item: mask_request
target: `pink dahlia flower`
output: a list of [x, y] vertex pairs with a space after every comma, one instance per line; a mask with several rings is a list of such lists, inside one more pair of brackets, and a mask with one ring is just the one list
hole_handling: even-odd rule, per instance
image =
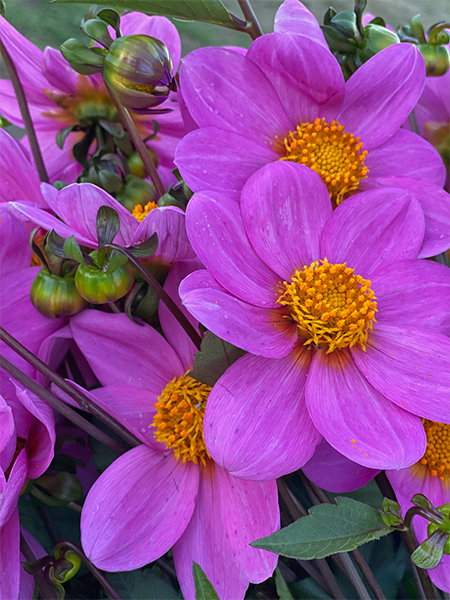
[[1, 429], [0, 434], [0, 534], [0, 600], [15, 600], [23, 597], [19, 595], [19, 586], [29, 589], [28, 578], [21, 565], [19, 513], [17, 503], [22, 490], [28, 478], [35, 479], [46, 471], [54, 456], [55, 431], [52, 411], [47, 404], [16, 384], [12, 385], [13, 392], [6, 398], [0, 396]]
[[58, 234], [66, 238], [73, 234], [79, 243], [96, 249], [98, 245], [96, 226], [97, 212], [101, 206], [109, 206], [116, 211], [120, 219], [120, 230], [113, 242], [126, 247], [145, 241], [157, 232], [159, 243], [156, 255], [169, 262], [191, 258], [195, 256], [187, 237], [185, 227], [185, 213], [177, 207], [159, 207], [153, 203], [147, 204], [145, 208], [138, 204], [132, 214], [104, 190], [90, 183], [78, 184], [74, 183], [58, 191], [52, 185], [42, 184], [42, 191], [48, 206], [53, 210], [56, 216], [38, 207], [31, 206], [18, 202], [10, 202], [8, 207], [22, 220], [29, 220], [48, 230], [54, 229]]
[[[55, 138], [58, 131], [87, 119], [102, 119], [108, 121], [119, 121], [118, 116], [108, 92], [100, 75], [84, 76], [75, 72], [58, 50], [48, 47], [42, 52], [12, 27], [4, 18], [0, 17], [2, 41], [13, 59], [23, 84], [45, 162], [51, 181], [59, 179], [69, 183], [75, 181], [83, 168], [73, 159], [72, 148], [84, 135], [78, 131], [70, 133], [61, 151], [56, 145]], [[144, 34], [158, 38], [168, 47], [176, 71], [180, 62], [181, 42], [176, 28], [167, 18], [155, 16], [149, 17], [136, 12], [121, 17], [121, 30], [123, 35]], [[184, 124], [178, 105], [176, 94], [172, 94], [166, 105], [175, 110], [171, 113], [157, 117], [160, 128], [157, 137], [149, 144], [161, 159], [160, 170], [162, 175], [168, 176], [173, 168], [174, 149], [184, 132]], [[2, 92], [0, 99], [0, 110], [7, 119], [19, 127], [24, 127], [18, 104], [11, 82], [7, 80], [1, 80]], [[151, 116], [133, 114], [133, 118], [143, 139], [154, 132]]]
[[449, 299], [450, 270], [438, 263], [415, 260], [422, 245], [425, 221], [418, 201], [406, 191], [394, 188], [368, 191], [351, 197], [333, 212], [327, 190], [320, 177], [309, 168], [294, 163], [277, 162], [260, 169], [244, 186], [240, 204], [218, 192], [195, 193], [187, 208], [187, 230], [192, 246], [207, 270], [192, 273], [179, 285], [183, 305], [206, 327], [225, 340], [249, 352], [230, 367], [213, 388], [205, 414], [205, 441], [212, 458], [234, 475], [258, 480], [275, 478], [300, 468], [312, 455], [321, 435], [343, 455], [370, 468], [389, 469], [407, 467], [421, 458], [426, 446], [426, 437], [420, 417], [450, 422], [448, 409], [449, 379]]
[[[243, 599], [249, 582], [260, 582], [271, 576], [276, 565], [277, 555], [250, 547], [250, 541], [279, 529], [279, 514], [276, 481], [252, 482], [236, 478], [211, 460], [204, 444], [202, 426], [204, 409], [211, 388], [189, 377], [187, 373], [192, 367], [194, 356], [184, 333], [161, 315], [161, 324], [170, 344], [152, 327], [135, 325], [124, 315], [114, 315], [88, 310], [70, 320], [74, 338], [104, 387], [91, 392], [93, 399], [129, 428], [143, 443], [120, 457], [99, 477], [86, 498], [81, 519], [81, 537], [84, 551], [95, 565], [110, 572], [135, 569], [155, 560], [173, 547], [174, 562], [183, 595], [186, 600], [194, 600], [193, 561], [199, 563], [223, 600]], [[190, 271], [187, 262], [176, 265], [181, 277]]]
[[[328, 48], [315, 18], [296, 0], [287, 0], [279, 9], [275, 21], [275, 33], [262, 36], [253, 42], [246, 55], [222, 48], [200, 48], [183, 59], [180, 75], [183, 98], [199, 129], [190, 133], [180, 142], [174, 159], [188, 185], [195, 191], [214, 190], [238, 196], [248, 178], [266, 164], [280, 161], [292, 161], [308, 166], [319, 174], [326, 185], [333, 204], [338, 204], [351, 193], [381, 185], [411, 188], [425, 212], [426, 226], [435, 239], [434, 255], [450, 246], [450, 235], [447, 225], [441, 224], [438, 232], [428, 221], [427, 212], [440, 212], [442, 221], [450, 218], [450, 204], [448, 196], [442, 201], [435, 187], [442, 187], [445, 179], [445, 168], [439, 155], [433, 147], [419, 136], [400, 128], [419, 99], [425, 80], [425, 64], [419, 52], [412, 44], [396, 44], [382, 51], [367, 62], [345, 83], [337, 61]], [[415, 189], [404, 178], [421, 179], [421, 185]], [[387, 184], [382, 178], [390, 178]]]

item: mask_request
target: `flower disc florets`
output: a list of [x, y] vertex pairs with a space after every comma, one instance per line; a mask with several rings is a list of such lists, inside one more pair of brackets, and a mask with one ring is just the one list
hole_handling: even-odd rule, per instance
[[354, 269], [349, 268], [345, 264], [329, 264], [326, 258], [320, 265], [317, 260], [300, 272], [297, 268], [289, 283], [284, 281], [285, 291], [279, 298], [278, 302], [289, 307], [292, 318], [297, 322], [301, 335], [307, 337], [305, 345], [313, 343], [318, 347], [328, 347], [327, 353], [337, 349], [353, 346], [358, 343], [365, 349], [365, 343], [377, 311], [374, 292], [370, 288], [371, 282], [354, 273]]
[[442, 481], [445, 475], [450, 477], [450, 425], [436, 422], [425, 419], [422, 419], [427, 437], [427, 446], [425, 454], [421, 460], [421, 465], [427, 465], [432, 476], [438, 476]]
[[357, 189], [359, 182], [367, 176], [368, 168], [363, 163], [368, 151], [362, 151], [363, 143], [352, 134], [346, 133], [337, 120], [329, 124], [323, 119], [318, 118], [312, 123], [304, 123], [300, 125], [284, 139], [286, 156], [280, 160], [293, 161], [306, 166], [318, 173], [328, 190], [331, 197], [338, 206], [342, 202], [344, 194]]
[[153, 203], [152, 201], [147, 203], [144, 208], [141, 204], [137, 204], [134, 208], [132, 212], [133, 216], [139, 221], [142, 222], [145, 218], [153, 209], [158, 208], [158, 206], [154, 201]]
[[206, 458], [210, 456], [205, 445], [203, 433], [203, 420], [208, 396], [212, 388], [186, 375], [174, 379], [164, 388], [155, 405], [157, 411], [152, 426], [156, 428], [154, 435], [156, 439], [174, 451], [175, 458], [196, 463], [200, 461], [205, 464]]

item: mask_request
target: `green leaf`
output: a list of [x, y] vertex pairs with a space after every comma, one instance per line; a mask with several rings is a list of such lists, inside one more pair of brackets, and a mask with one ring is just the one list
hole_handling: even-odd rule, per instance
[[[83, 495], [83, 488], [78, 480], [73, 474], [66, 472], [59, 472], [55, 474], [46, 474], [41, 476], [34, 481], [35, 484], [46, 491], [50, 495], [45, 503], [54, 506], [58, 506], [68, 504], [69, 502], [79, 500]], [[42, 493], [37, 497], [42, 500]]]
[[174, 588], [162, 578], [156, 568], [147, 568], [126, 572], [108, 573], [107, 578], [120, 595], [128, 600], [180, 600], [180, 597]]
[[76, 240], [74, 235], [72, 235], [65, 240], [63, 248], [65, 255], [69, 258], [76, 261], [81, 264], [86, 264], [84, 259], [83, 254], [77, 241]]
[[202, 340], [200, 351], [196, 352], [192, 371], [188, 374], [193, 378], [212, 387], [225, 372], [228, 367], [244, 355], [245, 351], [223, 340], [209, 331]]
[[417, 547], [411, 555], [412, 562], [417, 566], [423, 569], [432, 569], [439, 565], [442, 559], [444, 547], [449, 537], [448, 533], [438, 530], [436, 530], [425, 540]]
[[158, 247], [158, 238], [155, 232], [150, 238], [141, 244], [129, 247], [128, 249], [134, 257], [139, 258], [147, 258], [153, 255], [156, 251]]
[[329, 26], [321, 26], [322, 31], [324, 35], [328, 45], [332, 52], [351, 52], [355, 51], [356, 47], [355, 43], [351, 40], [347, 39], [343, 36], [338, 33], [333, 27]]
[[195, 596], [196, 600], [219, 600], [219, 597], [216, 592], [213, 586], [207, 577], [203, 570], [197, 562], [193, 562], [193, 572], [195, 587]]
[[129, 260], [126, 256], [117, 251], [113, 251], [110, 257], [107, 262], [106, 267], [104, 265], [102, 268], [103, 272], [108, 274], [113, 272], [119, 267], [125, 264]]
[[65, 128], [58, 131], [56, 135], [56, 142], [57, 146], [61, 149], [63, 149], [65, 141], [68, 136], [72, 131], [76, 125], [72, 125], [70, 126]]
[[100, 248], [106, 244], [111, 244], [119, 231], [120, 227], [120, 219], [116, 211], [111, 207], [104, 205], [99, 208], [96, 219], [96, 226], [99, 248]]
[[[170, 17], [181, 20], [198, 21], [206, 22], [223, 26], [233, 28], [235, 24], [227, 10], [220, 0], [119, 0], [119, 6], [124, 9], [155, 15]], [[53, 0], [54, 3], [74, 3], [91, 4], [93, 0]], [[110, 6], [112, 0], [96, 0], [96, 4]]]
[[257, 548], [265, 549], [281, 555], [304, 560], [310, 560], [316, 558], [323, 558], [332, 554], [350, 551], [367, 542], [389, 534], [392, 530], [384, 524], [380, 513], [371, 507], [346, 497], [336, 497], [337, 505], [331, 504], [322, 504], [311, 508], [308, 516], [301, 518], [289, 526], [267, 537], [255, 541], [251, 545]]
[[279, 567], [277, 567], [275, 573], [275, 579], [276, 589], [279, 599], [280, 600], [294, 600], [287, 583], [282, 575]]

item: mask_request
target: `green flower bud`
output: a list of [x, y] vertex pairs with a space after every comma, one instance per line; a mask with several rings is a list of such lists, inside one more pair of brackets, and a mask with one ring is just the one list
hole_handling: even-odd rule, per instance
[[[75, 275], [75, 284], [78, 291], [87, 301], [93, 304], [102, 304], [115, 301], [128, 293], [133, 285], [134, 279], [134, 272], [131, 264], [127, 261], [110, 272], [107, 272], [95, 264], [87, 265], [80, 264]], [[95, 251], [89, 255], [96, 261], [99, 252]]]
[[53, 580], [59, 583], [65, 583], [75, 576], [80, 568], [81, 564], [81, 559], [75, 552], [65, 552], [63, 557], [61, 557], [61, 553], [58, 547], [55, 552], [55, 557], [57, 560], [53, 567], [51, 575]]
[[396, 43], [400, 43], [400, 39], [396, 34], [385, 27], [374, 24], [369, 24], [364, 29], [364, 40], [362, 49], [360, 55], [362, 62], [366, 62], [376, 54], [382, 50]]
[[[444, 523], [440, 524], [429, 523], [427, 529], [427, 534], [429, 538], [435, 531], [439, 530], [445, 533], [450, 534], [450, 506], [450, 502], [437, 507], [437, 508], [445, 517]], [[449, 536], [445, 543], [443, 553], [449, 555], [450, 553], [450, 535]]]
[[76, 314], [85, 308], [87, 304], [84, 298], [81, 297], [76, 288], [74, 277], [61, 277], [51, 274], [47, 269], [43, 268], [39, 272], [31, 287], [30, 294], [30, 298], [32, 303], [41, 314], [48, 318], [58, 318], [62, 316], [71, 316]]
[[435, 77], [443, 75], [449, 71], [450, 67], [450, 54], [448, 47], [431, 44], [419, 44], [418, 47], [424, 59], [426, 66], [426, 75]]
[[[138, 152], [133, 152], [127, 159], [127, 165], [130, 173], [141, 179], [145, 178], [147, 175], [144, 165], [140, 156]], [[156, 152], [149, 148], [147, 148], [147, 151], [150, 156], [155, 167], [158, 167], [160, 163], [159, 157]]]
[[137, 205], [144, 207], [149, 203], [154, 203], [157, 198], [156, 190], [153, 184], [133, 175], [128, 175], [126, 178], [126, 183], [120, 192], [116, 195], [116, 199], [128, 210], [133, 213], [134, 210]]
[[175, 82], [173, 76], [173, 64], [167, 48], [163, 43], [155, 38], [145, 35], [130, 35], [118, 38], [112, 43], [104, 61], [103, 77], [105, 82], [120, 102], [128, 108], [136, 110], [158, 106], [166, 100], [171, 90], [175, 89]]

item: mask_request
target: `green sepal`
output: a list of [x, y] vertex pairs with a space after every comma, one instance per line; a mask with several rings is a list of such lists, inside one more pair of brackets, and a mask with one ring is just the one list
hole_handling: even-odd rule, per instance
[[346, 37], [341, 35], [337, 30], [330, 26], [321, 26], [321, 29], [325, 37], [326, 41], [332, 52], [354, 52], [356, 48], [356, 45], [354, 41], [346, 38]]
[[122, 124], [120, 123], [110, 122], [102, 120], [99, 120], [99, 124], [100, 124], [102, 128], [114, 137], [120, 139], [124, 137], [125, 132]]
[[147, 258], [153, 255], [156, 251], [159, 243], [158, 238], [155, 232], [150, 238], [141, 244], [132, 246], [127, 249], [134, 257], [139, 258]]
[[417, 547], [411, 555], [412, 562], [417, 566], [423, 569], [432, 569], [439, 565], [443, 557], [445, 545], [450, 535], [437, 529], [425, 540]]
[[410, 30], [412, 35], [421, 43], [426, 44], [427, 42], [425, 35], [425, 31], [421, 22], [420, 14], [417, 14], [411, 19], [410, 24]]
[[343, 11], [338, 13], [331, 19], [330, 26], [343, 36], [349, 40], [354, 40], [357, 35], [356, 20], [356, 16], [354, 12], [350, 11]]
[[218, 380], [233, 363], [246, 354], [245, 351], [223, 340], [211, 332], [208, 332], [202, 340], [200, 350], [196, 352], [192, 370], [189, 375], [200, 382], [213, 387]]
[[101, 72], [103, 68], [104, 59], [106, 51], [99, 52], [100, 49], [89, 48], [74, 38], [68, 39], [60, 46], [60, 50], [63, 56], [79, 74], [90, 75], [96, 73]]
[[109, 48], [113, 41], [109, 33], [108, 29], [108, 25], [105, 21], [100, 18], [95, 18], [84, 21], [81, 25], [81, 28], [86, 35], [92, 39], [103, 45], [105, 48]]
[[102, 269], [104, 273], [108, 274], [114, 272], [118, 268], [124, 265], [129, 259], [123, 254], [114, 250], [111, 255], [107, 261], [106, 266], [104, 265]]
[[70, 133], [72, 132], [77, 125], [72, 125], [70, 126], [65, 128], [58, 131], [56, 135], [56, 145], [61, 149], [65, 148], [64, 147], [65, 141]]
[[74, 235], [72, 235], [66, 239], [63, 246], [63, 250], [66, 257], [75, 261], [81, 264], [86, 264], [84, 256], [77, 241], [76, 240]]
[[112, 208], [106, 205], [99, 207], [96, 219], [96, 228], [99, 248], [107, 244], [111, 244], [118, 233], [120, 229], [120, 219], [116, 211]]
[[63, 471], [55, 474], [45, 474], [34, 480], [34, 484], [47, 492], [36, 495], [40, 501], [50, 506], [63, 506], [69, 504], [70, 502], [79, 500], [83, 495], [83, 489], [78, 479], [71, 473]]
[[218, 595], [215, 590], [214, 587], [207, 577], [205, 573], [198, 563], [197, 564], [194, 560], [193, 565], [193, 573], [195, 588], [195, 600], [220, 600]]

